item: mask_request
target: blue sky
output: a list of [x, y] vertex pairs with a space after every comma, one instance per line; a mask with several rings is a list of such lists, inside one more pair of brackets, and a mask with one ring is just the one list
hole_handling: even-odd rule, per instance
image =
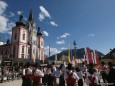
[[7, 0], [5, 1], [0, 1], [0, 35], [2, 39], [4, 42], [9, 38], [10, 38], [11, 33], [11, 29], [15, 24], [15, 23], [19, 18], [19, 14], [22, 13], [26, 22], [27, 18], [28, 19], [29, 12], [31, 8], [32, 8], [35, 24], [36, 22], [36, 29], [39, 25], [41, 28], [41, 30], [44, 35], [45, 43], [45, 53], [48, 54], [48, 48], [49, 44], [51, 48], [51, 53], [54, 54], [68, 48], [68, 44], [70, 43], [72, 48], [73, 48], [73, 41], [76, 40], [77, 44], [77, 48], [83, 48], [88, 47], [94, 50], [97, 50], [105, 54], [115, 47], [115, 0]]

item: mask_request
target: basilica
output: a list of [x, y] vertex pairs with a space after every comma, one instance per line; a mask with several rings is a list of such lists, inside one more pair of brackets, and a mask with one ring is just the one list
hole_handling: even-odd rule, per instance
[[12, 27], [12, 32], [11, 39], [6, 41], [8, 42], [5, 44], [0, 45], [0, 58], [2, 58], [2, 61], [6, 62], [8, 61], [12, 61], [12, 64], [16, 65], [14, 64], [18, 63], [16, 64], [20, 64], [28, 62], [37, 62], [44, 61], [44, 38], [40, 30], [40, 27], [36, 28], [36, 25], [35, 24], [33, 14], [31, 9], [29, 15], [29, 16], [27, 21], [25, 23], [22, 15], [22, 13], [19, 17], [19, 20], [16, 22], [14, 27]]

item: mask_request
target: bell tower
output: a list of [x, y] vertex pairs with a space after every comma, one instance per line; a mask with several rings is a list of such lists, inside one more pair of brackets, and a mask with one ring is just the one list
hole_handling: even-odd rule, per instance
[[27, 58], [27, 52], [26, 54], [27, 50], [28, 46], [27, 48], [28, 38], [28, 31], [26, 27], [25, 26], [24, 21], [23, 23], [23, 18], [22, 13], [19, 17], [19, 21], [16, 22], [16, 26], [12, 28], [12, 40], [11, 38], [12, 48], [11, 46], [12, 50], [11, 48], [11, 54], [13, 58], [24, 58], [22, 59]]
[[38, 59], [43, 61], [44, 63], [44, 39], [42, 34], [40, 30], [40, 27], [38, 27], [37, 35], [38, 41]]

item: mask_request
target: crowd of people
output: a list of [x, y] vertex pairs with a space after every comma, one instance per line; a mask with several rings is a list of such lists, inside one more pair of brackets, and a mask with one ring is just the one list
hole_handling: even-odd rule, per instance
[[[46, 84], [48, 86], [85, 86], [84, 84], [85, 82], [87, 86], [115, 86], [115, 69], [112, 63], [110, 62], [107, 64], [106, 64], [103, 62], [102, 61], [100, 65], [98, 65], [98, 66], [91, 63], [87, 65], [84, 63], [83, 62], [82, 66], [78, 67], [79, 66], [74, 66], [70, 63], [68, 63], [68, 65], [61, 64], [60, 67], [57, 67], [54, 62], [50, 65], [47, 65], [47, 66], [41, 69], [39, 64], [37, 63], [33, 66], [32, 66], [28, 63], [23, 67], [22, 74], [22, 86], [41, 86], [42, 83]], [[99, 80], [101, 80], [101, 79], [102, 77], [103, 82]]]
[[11, 66], [2, 65], [1, 67], [0, 65], [0, 82], [8, 81], [17, 79], [21, 79], [22, 73], [22, 68], [21, 67], [13, 66], [15, 67]]

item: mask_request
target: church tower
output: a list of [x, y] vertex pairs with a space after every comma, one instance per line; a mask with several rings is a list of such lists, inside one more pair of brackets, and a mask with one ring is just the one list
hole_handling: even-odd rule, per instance
[[26, 59], [28, 58], [28, 52], [27, 54], [28, 50], [28, 32], [27, 28], [26, 28], [24, 23], [23, 20], [23, 16], [21, 15], [20, 14], [19, 21], [16, 22], [16, 26], [12, 28], [12, 32], [11, 45], [11, 55], [13, 59], [17, 59], [21, 58]]
[[41, 34], [40, 29], [38, 26], [38, 30], [37, 32], [36, 27], [35, 25], [33, 16], [32, 11], [31, 9], [30, 11], [29, 18], [28, 18], [26, 26], [25, 23], [23, 21], [23, 17], [24, 16], [20, 15], [19, 19], [16, 23], [16, 26], [12, 28], [12, 32], [11, 45], [11, 56], [14, 60], [18, 60], [17, 61], [21, 59], [27, 61], [31, 61], [36, 62], [40, 60], [43, 60], [44, 62], [44, 39], [42, 33]]
[[38, 52], [39, 50], [38, 55], [38, 59], [43, 61], [44, 63], [44, 39], [42, 34], [40, 30], [40, 27], [38, 27], [37, 35], [38, 41]]
[[37, 47], [38, 43], [37, 38], [37, 33], [36, 28], [33, 17], [32, 10], [31, 8], [28, 20], [28, 26], [27, 24], [28, 30], [28, 42], [30, 46], [30, 52], [31, 50], [30, 54], [30, 58], [33, 59], [34, 63], [35, 62], [37, 55]]

